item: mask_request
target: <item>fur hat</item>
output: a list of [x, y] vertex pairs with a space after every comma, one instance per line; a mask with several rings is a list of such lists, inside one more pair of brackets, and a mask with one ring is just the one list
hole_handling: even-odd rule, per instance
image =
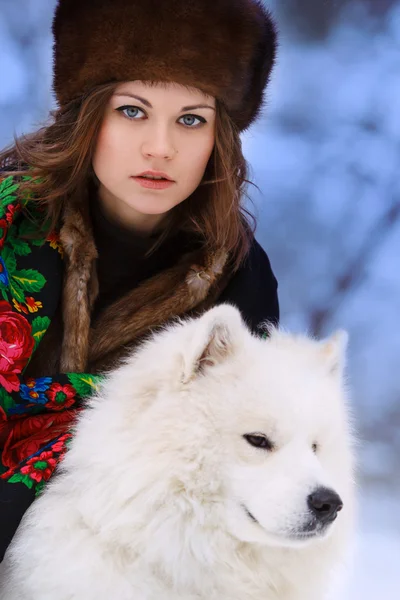
[[249, 127], [259, 114], [264, 100], [264, 90], [268, 82], [275, 58], [277, 45], [277, 32], [270, 14], [259, 0], [59, 0], [53, 23], [54, 45], [54, 90], [60, 107], [86, 93], [96, 85], [111, 82], [142, 80], [176, 82], [197, 88], [223, 102], [240, 132]]

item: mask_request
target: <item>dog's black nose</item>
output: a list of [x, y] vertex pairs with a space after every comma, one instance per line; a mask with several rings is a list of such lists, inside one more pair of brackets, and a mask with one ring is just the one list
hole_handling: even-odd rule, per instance
[[321, 524], [327, 524], [335, 520], [337, 514], [343, 507], [343, 503], [338, 494], [331, 489], [319, 487], [307, 497], [308, 507]]

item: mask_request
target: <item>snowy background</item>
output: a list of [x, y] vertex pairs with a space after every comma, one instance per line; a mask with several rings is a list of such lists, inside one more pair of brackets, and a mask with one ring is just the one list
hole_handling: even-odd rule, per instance
[[[268, 253], [279, 282], [282, 323], [292, 330], [306, 330], [323, 337], [339, 327], [350, 331], [348, 369], [359, 436], [359, 529], [353, 566], [345, 588], [334, 600], [388, 600], [400, 598], [400, 175], [400, 4], [397, 0], [266, 0], [277, 19], [281, 33], [279, 58], [270, 87], [265, 114], [243, 138], [245, 154], [252, 168], [252, 179], [260, 189], [249, 188], [259, 219], [258, 238]], [[11, 142], [14, 133], [21, 134], [36, 128], [45, 120], [52, 105], [51, 87], [51, 47], [50, 26], [55, 0], [0, 0], [0, 148]]]

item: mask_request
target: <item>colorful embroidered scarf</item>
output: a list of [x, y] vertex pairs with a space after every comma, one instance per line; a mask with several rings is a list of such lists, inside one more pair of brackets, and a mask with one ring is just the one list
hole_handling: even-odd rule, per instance
[[[25, 216], [21, 210], [22, 204], [30, 199], [18, 197], [19, 183], [11, 176], [0, 179], [0, 454], [0, 478], [11, 483], [22, 483], [39, 494], [65, 452], [75, 417], [82, 408], [83, 401], [97, 390], [103, 377], [80, 373], [63, 373], [53, 377], [24, 378], [24, 371], [49, 326], [60, 296], [62, 271], [62, 251], [57, 232], [53, 231], [43, 239], [31, 239], [27, 236], [36, 230], [35, 222]], [[31, 210], [41, 211], [36, 204]]]

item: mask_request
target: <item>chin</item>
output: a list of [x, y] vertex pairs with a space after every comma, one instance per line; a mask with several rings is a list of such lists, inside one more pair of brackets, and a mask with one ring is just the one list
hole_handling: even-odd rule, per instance
[[241, 505], [240, 510], [236, 511], [231, 522], [231, 532], [239, 539], [244, 542], [255, 543], [277, 548], [297, 548], [306, 547], [328, 538], [334, 528], [334, 523], [324, 526], [320, 526], [310, 523], [305, 526], [302, 525], [297, 529], [293, 527], [288, 530], [280, 529], [273, 531], [256, 519], [252, 513], [247, 510], [244, 505]]
[[256, 543], [273, 548], [300, 548], [309, 546], [325, 539], [330, 535], [331, 529], [307, 534], [302, 533], [286, 532], [279, 531], [275, 532], [266, 530], [259, 526], [253, 525], [236, 528], [235, 536], [242, 541], [250, 543]]
[[174, 202], [165, 198], [163, 199], [159, 197], [152, 200], [148, 199], [144, 202], [132, 203], [126, 202], [127, 206], [133, 209], [134, 211], [143, 215], [156, 216], [160, 216], [166, 214], [181, 202]]
[[298, 548], [310, 546], [310, 545], [322, 540], [329, 536], [331, 527], [327, 530], [309, 533], [282, 533], [270, 534], [270, 545], [272, 546], [286, 548]]

